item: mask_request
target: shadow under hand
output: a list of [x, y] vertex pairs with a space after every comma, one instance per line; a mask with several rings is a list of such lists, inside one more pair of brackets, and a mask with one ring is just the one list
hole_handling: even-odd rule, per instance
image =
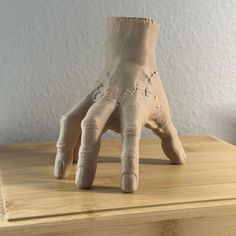
[[[122, 192], [119, 186], [113, 186], [92, 184], [91, 188], [85, 189], [81, 189], [76, 186], [74, 182], [74, 173], [71, 173], [66, 179], [60, 180], [53, 180], [53, 184], [48, 187], [50, 189], [57, 189], [57, 191], [79, 192], [84, 192], [103, 193], [107, 193], [118, 194], [122, 193]], [[159, 159], [149, 158], [139, 158], [139, 164], [142, 165], [171, 165], [171, 164], [170, 160]], [[120, 164], [121, 160], [120, 161], [120, 157], [103, 156], [99, 156], [98, 159], [98, 164], [105, 163], [116, 163]], [[74, 163], [73, 163], [74, 167], [78, 164]]]
[[[163, 165], [171, 165], [171, 164], [170, 160], [157, 159], [147, 158], [139, 158], [139, 164], [146, 164]], [[120, 163], [120, 158], [116, 157], [109, 157], [99, 156], [98, 159], [98, 163]]]
[[120, 187], [108, 186], [96, 185], [94, 185], [89, 189], [86, 190], [91, 190], [92, 192], [103, 193], [115, 193], [113, 194], [121, 193], [121, 191]]

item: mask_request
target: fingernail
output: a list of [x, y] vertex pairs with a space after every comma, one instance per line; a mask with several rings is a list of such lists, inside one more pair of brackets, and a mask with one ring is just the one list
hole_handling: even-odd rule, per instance
[[122, 191], [127, 193], [131, 193], [136, 191], [138, 187], [138, 183], [136, 175], [132, 174], [123, 174], [121, 178], [121, 189]]
[[61, 160], [59, 160], [55, 166], [54, 171], [54, 176], [58, 178], [64, 178], [64, 162]]

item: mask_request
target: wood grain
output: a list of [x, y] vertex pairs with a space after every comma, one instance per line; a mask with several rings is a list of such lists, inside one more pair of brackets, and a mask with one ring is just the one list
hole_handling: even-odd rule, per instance
[[[27, 235], [28, 230], [35, 228], [39, 235], [49, 235], [49, 231], [61, 235], [66, 232], [72, 235], [82, 231], [84, 235], [99, 235], [99, 228], [106, 230], [114, 235], [131, 235], [132, 228], [137, 228], [140, 235], [168, 235], [173, 232], [179, 235], [200, 235], [194, 228], [196, 223], [200, 225], [209, 221], [209, 227], [201, 226], [207, 232], [212, 232], [209, 228], [213, 221], [224, 224], [218, 227], [219, 236], [226, 224], [234, 232], [233, 220], [236, 220], [236, 147], [211, 136], [190, 136], [181, 138], [188, 157], [188, 162], [184, 165], [171, 165], [161, 150], [159, 140], [155, 138], [143, 138], [140, 143], [140, 182], [138, 191], [133, 194], [126, 194], [121, 192], [119, 187], [120, 181], [120, 140], [103, 140], [98, 160], [98, 167], [94, 186], [89, 190], [78, 189], [74, 183], [75, 165], [71, 174], [67, 179], [61, 180], [55, 179], [52, 174], [55, 154], [55, 143], [0, 145], [0, 162], [4, 192], [2, 202], [0, 196], [0, 204], [5, 204], [7, 219], [3, 218], [4, 214], [1, 210], [0, 231], [9, 236], [17, 228], [21, 229], [22, 235]], [[113, 234], [121, 225], [120, 234]], [[58, 227], [50, 228], [49, 223]], [[189, 234], [194, 229], [196, 234]]]

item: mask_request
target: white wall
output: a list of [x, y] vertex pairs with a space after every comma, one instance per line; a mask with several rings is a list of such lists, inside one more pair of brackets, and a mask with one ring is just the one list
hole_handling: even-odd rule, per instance
[[[157, 62], [162, 80], [164, 84], [171, 108], [172, 116], [180, 134], [212, 134], [236, 144], [236, 1], [232, 0], [158, 0], [112, 0], [96, 0], [91, 1], [61, 0], [54, 1], [48, 0], [0, 0], [0, 143], [25, 142], [37, 141], [56, 140], [59, 132], [59, 122], [60, 116], [83, 98], [90, 90], [104, 65], [106, 21], [107, 16], [136, 16], [154, 18], [160, 22], [161, 26], [158, 42], [157, 53]], [[108, 133], [107, 136], [114, 137], [113, 133]], [[144, 134], [152, 134], [150, 131]]]

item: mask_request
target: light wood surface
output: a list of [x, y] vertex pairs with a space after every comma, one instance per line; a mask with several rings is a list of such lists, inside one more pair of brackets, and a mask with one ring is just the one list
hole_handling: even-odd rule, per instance
[[140, 145], [140, 182], [138, 191], [132, 194], [122, 193], [119, 187], [120, 183], [120, 140], [103, 140], [101, 150], [98, 159], [98, 169], [93, 187], [89, 190], [78, 189], [74, 183], [75, 165], [68, 179], [60, 180], [53, 178], [53, 167], [55, 155], [55, 143], [0, 145], [0, 152], [0, 203], [0, 235], [29, 235], [55, 235], [109, 235], [236, 235], [236, 147], [212, 136], [187, 136], [181, 138], [188, 157], [186, 165], [171, 165], [162, 152], [158, 138], [142, 138]]

